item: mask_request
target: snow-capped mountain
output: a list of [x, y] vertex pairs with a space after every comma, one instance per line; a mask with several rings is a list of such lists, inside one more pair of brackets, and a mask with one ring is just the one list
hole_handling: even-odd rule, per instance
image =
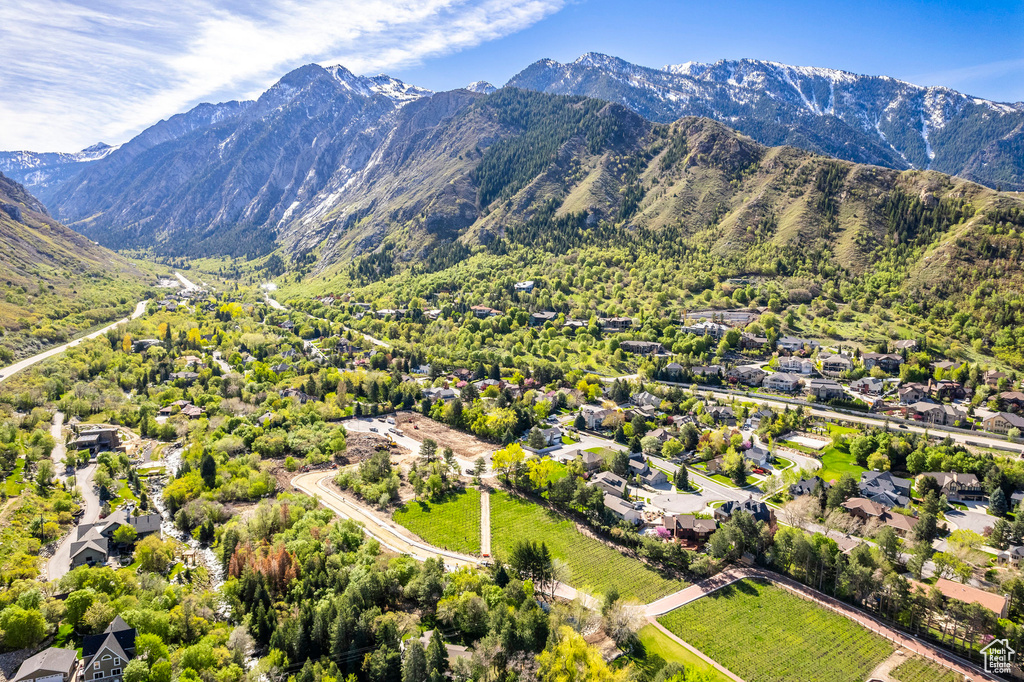
[[511, 79], [507, 85], [546, 92], [592, 96], [622, 103], [651, 120], [668, 122], [690, 114], [715, 118], [768, 145], [788, 144], [850, 160], [899, 168], [931, 169], [958, 175], [993, 186], [1024, 190], [1024, 160], [1017, 150], [1024, 141], [1024, 103], [998, 103], [966, 95], [944, 87], [922, 87], [884, 76], [865, 76], [832, 69], [793, 66], [760, 60], [723, 60], [712, 64], [688, 62], [657, 69], [635, 65], [615, 57], [590, 52], [568, 65], [541, 59]]
[[100, 142], [75, 153], [18, 151], [0, 152], [0, 171], [21, 184], [34, 185], [44, 185], [67, 176], [71, 172], [78, 169], [81, 165], [102, 159], [118, 149], [120, 145], [113, 146]]
[[486, 81], [474, 81], [465, 87], [465, 89], [475, 93], [486, 94], [490, 94], [498, 88]]

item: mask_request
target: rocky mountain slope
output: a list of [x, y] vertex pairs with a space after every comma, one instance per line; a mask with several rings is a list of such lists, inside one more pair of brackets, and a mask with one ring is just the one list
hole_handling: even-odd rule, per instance
[[917, 86], [888, 77], [863, 76], [831, 69], [792, 66], [757, 60], [725, 60], [710, 64], [690, 62], [657, 69], [639, 66], [614, 57], [590, 53], [567, 65], [544, 59], [533, 64], [511, 79], [507, 85], [550, 93], [584, 95], [621, 103], [653, 121], [669, 122], [690, 114], [717, 119], [767, 145], [790, 145], [856, 162], [882, 165], [898, 169], [929, 169], [958, 175], [989, 186], [1024, 190], [1024, 103], [1004, 104], [973, 97], [946, 88]]

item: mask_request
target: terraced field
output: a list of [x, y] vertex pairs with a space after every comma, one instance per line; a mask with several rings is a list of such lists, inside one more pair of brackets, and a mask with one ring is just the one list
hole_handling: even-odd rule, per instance
[[728, 586], [677, 609], [659, 618], [659, 622], [676, 635], [748, 682], [862, 682], [877, 665], [893, 653], [893, 647], [888, 641], [845, 617], [828, 611], [781, 588], [745, 579]]

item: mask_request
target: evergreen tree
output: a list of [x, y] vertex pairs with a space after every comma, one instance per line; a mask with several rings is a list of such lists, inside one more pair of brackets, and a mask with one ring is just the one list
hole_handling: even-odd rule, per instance
[[202, 458], [200, 470], [201, 476], [207, 488], [212, 489], [216, 487], [216, 461], [210, 453], [205, 453]]
[[411, 639], [406, 649], [404, 660], [402, 666], [402, 675], [401, 682], [426, 682], [427, 678], [427, 664], [425, 651], [421, 642], [417, 639]]
[[443, 642], [439, 633], [435, 630], [426, 651], [426, 667], [429, 677], [429, 682], [445, 682], [446, 674], [449, 669], [449, 664], [447, 650]]
[[1008, 511], [1008, 506], [1005, 494], [1001, 487], [996, 487], [990, 497], [989, 512], [996, 516], [1001, 517], [1006, 515]]

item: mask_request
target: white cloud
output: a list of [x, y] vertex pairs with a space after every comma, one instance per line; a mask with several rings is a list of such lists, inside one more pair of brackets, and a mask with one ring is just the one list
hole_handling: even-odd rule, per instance
[[565, 0], [526, 0], [516, 3], [497, 0], [274, 0], [264, 3], [226, 0], [36, 0], [30, 3], [0, 3], [0, 58], [6, 66], [0, 73], [0, 149], [75, 150], [97, 141], [120, 142], [147, 126], [202, 101], [218, 101], [250, 97], [266, 88], [287, 71], [305, 63], [342, 64], [355, 73], [374, 73], [412, 66], [427, 58], [461, 50], [522, 30], [561, 8]]

